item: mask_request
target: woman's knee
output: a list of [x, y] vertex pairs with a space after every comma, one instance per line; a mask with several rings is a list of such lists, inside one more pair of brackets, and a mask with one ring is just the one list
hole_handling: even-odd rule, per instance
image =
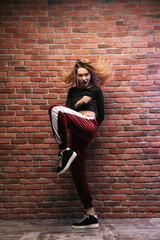
[[53, 112], [54, 110], [55, 112], [55, 108], [60, 105], [55, 104], [50, 106], [48, 112], [49, 110], [49, 115], [51, 116]]

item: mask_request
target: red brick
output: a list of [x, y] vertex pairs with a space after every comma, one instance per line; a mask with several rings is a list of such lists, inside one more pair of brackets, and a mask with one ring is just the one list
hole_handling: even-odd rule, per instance
[[[88, 149], [87, 174], [88, 179], [97, 194], [93, 196], [97, 212], [102, 217], [151, 217], [158, 216], [159, 207], [154, 199], [159, 193], [159, 136], [160, 132], [159, 121], [160, 117], [159, 106], [159, 44], [159, 18], [151, 19], [150, 15], [143, 17], [143, 13], [158, 14], [157, 4], [147, 1], [140, 4], [123, 2], [115, 4], [110, 3], [106, 5], [92, 0], [79, 2], [70, 1], [70, 5], [61, 3], [48, 6], [45, 2], [40, 2], [38, 6], [34, 0], [32, 5], [19, 1], [17, 7], [13, 2], [12, 9], [15, 13], [8, 11], [8, 16], [3, 17], [3, 9], [7, 9], [7, 3], [3, 4], [0, 35], [1, 47], [1, 85], [1, 153], [1, 187], [6, 186], [7, 190], [0, 198], [3, 213], [1, 219], [24, 218], [35, 218], [79, 216], [80, 200], [75, 200], [69, 213], [65, 209], [70, 204], [68, 199], [74, 198], [78, 199], [76, 191], [70, 182], [64, 183], [63, 178], [57, 178], [56, 172], [51, 172], [51, 167], [57, 165], [58, 146], [53, 136], [47, 108], [54, 103], [65, 104], [67, 94], [65, 84], [61, 82], [60, 73], [63, 69], [71, 69], [77, 59], [83, 57], [96, 58], [99, 54], [112, 61], [114, 72], [113, 82], [103, 88], [105, 104], [105, 119], [100, 127], [96, 138]], [[55, 206], [53, 210], [49, 199], [51, 194]]]

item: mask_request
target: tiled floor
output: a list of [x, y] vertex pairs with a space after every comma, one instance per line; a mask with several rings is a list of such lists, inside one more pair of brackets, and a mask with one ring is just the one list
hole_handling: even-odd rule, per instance
[[100, 225], [99, 229], [85, 230], [75, 230], [71, 228], [72, 219], [54, 220], [50, 219], [44, 220], [18, 220], [0, 221], [0, 240], [96, 240], [156, 240], [160, 240], [160, 218], [151, 218], [149, 219], [100, 219], [99, 221]]

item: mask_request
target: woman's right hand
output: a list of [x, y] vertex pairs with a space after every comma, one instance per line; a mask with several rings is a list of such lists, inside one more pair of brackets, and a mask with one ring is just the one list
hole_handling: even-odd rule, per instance
[[91, 97], [87, 96], [83, 96], [75, 105], [75, 109], [76, 108], [83, 104], [87, 104], [90, 100], [91, 102]]

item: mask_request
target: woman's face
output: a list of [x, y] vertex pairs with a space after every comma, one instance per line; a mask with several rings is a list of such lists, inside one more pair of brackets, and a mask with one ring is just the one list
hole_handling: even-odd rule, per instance
[[89, 86], [91, 78], [91, 75], [89, 71], [85, 68], [78, 68], [77, 71], [77, 78], [79, 85], [80, 88], [87, 88]]

